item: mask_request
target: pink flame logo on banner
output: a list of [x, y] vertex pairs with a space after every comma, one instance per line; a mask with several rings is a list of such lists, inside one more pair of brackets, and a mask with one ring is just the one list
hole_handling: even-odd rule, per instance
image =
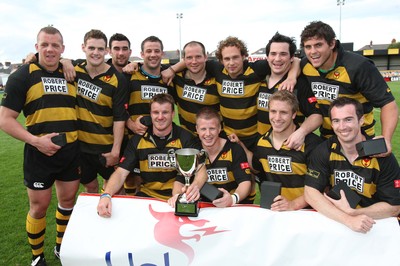
[[155, 224], [154, 231], [154, 238], [161, 244], [175, 249], [180, 251], [186, 255], [189, 261], [189, 265], [191, 264], [194, 258], [194, 251], [192, 247], [184, 242], [184, 240], [195, 239], [197, 243], [204, 236], [211, 235], [224, 232], [230, 230], [222, 230], [216, 231], [216, 226], [208, 227], [192, 230], [192, 232], [204, 232], [203, 234], [195, 233], [191, 236], [183, 236], [180, 232], [180, 228], [184, 225], [192, 225], [198, 227], [202, 227], [210, 221], [203, 219], [192, 220], [187, 217], [174, 216], [174, 212], [158, 212], [153, 210], [151, 205], [149, 203], [149, 212], [159, 221]]

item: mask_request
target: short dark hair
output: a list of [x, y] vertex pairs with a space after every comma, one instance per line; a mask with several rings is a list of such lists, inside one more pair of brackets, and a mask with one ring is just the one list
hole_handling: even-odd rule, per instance
[[308, 24], [303, 30], [300, 36], [301, 36], [301, 47], [304, 48], [304, 44], [308, 39], [313, 38], [321, 38], [325, 39], [328, 44], [332, 44], [336, 37], [336, 35], [334, 31], [331, 26], [321, 21], [313, 21]]
[[130, 40], [124, 35], [120, 33], [116, 33], [112, 35], [109, 40], [109, 47], [112, 48], [112, 42], [115, 41], [126, 41], [128, 42], [128, 46], [129, 50], [131, 46]]
[[271, 102], [275, 100], [275, 101], [279, 101], [286, 102], [292, 107], [292, 113], [296, 113], [299, 109], [299, 103], [297, 98], [295, 94], [289, 91], [285, 90], [281, 90], [277, 91], [270, 96], [268, 100], [268, 107], [270, 107]]
[[161, 46], [161, 50], [162, 52], [164, 47], [162, 42], [158, 37], [154, 36], [150, 36], [148, 37], [142, 41], [141, 46], [141, 50], [143, 53], [144, 49], [144, 44], [147, 42], [159, 42]]
[[154, 103], [162, 104], [166, 103], [170, 103], [172, 111], [174, 111], [174, 107], [175, 103], [174, 98], [169, 94], [164, 93], [160, 93], [153, 96], [149, 103], [150, 108], [151, 110], [151, 105]]
[[197, 41], [193, 41], [186, 43], [183, 48], [182, 53], [183, 57], [185, 57], [185, 48], [189, 46], [199, 45], [201, 47], [203, 55], [206, 56], [206, 51], [205, 47], [201, 42]]
[[329, 107], [329, 118], [332, 119], [331, 114], [332, 109], [335, 107], [342, 107], [346, 105], [353, 105], [355, 108], [356, 114], [359, 121], [363, 116], [364, 115], [364, 111], [363, 107], [361, 103], [355, 99], [346, 97], [339, 97], [333, 101]]
[[271, 44], [274, 43], [288, 43], [289, 45], [289, 49], [290, 57], [293, 57], [295, 53], [297, 48], [296, 46], [295, 39], [281, 34], [278, 32], [276, 32], [274, 36], [271, 38], [266, 46], [266, 54], [268, 57], [270, 50]]
[[236, 47], [239, 49], [242, 56], [248, 57], [248, 49], [245, 43], [241, 40], [236, 37], [235, 37], [230, 36], [225, 39], [219, 42], [216, 53], [216, 56], [219, 61], [222, 61], [222, 52], [223, 48], [228, 47]]
[[52, 26], [48, 26], [41, 28], [37, 35], [37, 38], [41, 32], [45, 32], [44, 33], [53, 35], [58, 34], [61, 36], [61, 43], [63, 43], [63, 37], [60, 31], [56, 28]]
[[86, 44], [87, 40], [91, 38], [96, 39], [103, 39], [105, 41], [105, 45], [107, 48], [107, 38], [105, 34], [101, 31], [96, 29], [92, 29], [84, 35], [84, 44]]
[[218, 111], [213, 108], [209, 107], [202, 107], [196, 114], [196, 121], [201, 118], [203, 119], [210, 120], [216, 118], [219, 122], [220, 124], [222, 121], [222, 119]]

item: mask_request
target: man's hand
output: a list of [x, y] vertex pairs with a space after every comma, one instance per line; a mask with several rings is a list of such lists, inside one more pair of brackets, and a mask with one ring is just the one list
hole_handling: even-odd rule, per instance
[[119, 160], [119, 153], [114, 153], [110, 152], [108, 153], [102, 153], [101, 155], [106, 158], [106, 163], [105, 167], [112, 167], [118, 164]]
[[297, 79], [292, 79], [288, 77], [288, 78], [281, 83], [278, 88], [278, 90], [289, 90], [287, 91], [293, 92], [296, 84], [297, 83]]
[[200, 197], [200, 190], [197, 184], [192, 183], [186, 190], [186, 186], [183, 186], [182, 190], [183, 191], [181, 192], [186, 194], [186, 198], [188, 202], [192, 202], [197, 201]]
[[167, 203], [172, 207], [175, 208], [176, 201], [177, 199], [180, 194], [175, 194], [175, 195], [168, 199]]
[[37, 62], [36, 54], [34, 53], [29, 53], [26, 57], [24, 61], [24, 64], [31, 64], [29, 63]]
[[366, 215], [362, 214], [362, 215], [353, 216], [349, 216], [349, 217], [345, 224], [347, 226], [351, 229], [356, 232], [364, 233], [364, 234], [370, 231], [375, 223], [376, 223], [372, 218]]
[[166, 69], [161, 72], [161, 74], [163, 82], [169, 86], [173, 80], [174, 76], [175, 76], [175, 72], [170, 68], [172, 67], [170, 67]]
[[297, 130], [292, 133], [284, 143], [287, 146], [291, 149], [293, 149], [299, 151], [301, 148], [303, 144], [305, 139], [305, 135], [300, 127]]
[[372, 218], [368, 216], [363, 214], [361, 215], [354, 215], [353, 213], [354, 209], [351, 208], [349, 204], [344, 191], [340, 190], [341, 199], [337, 200], [333, 199], [324, 193], [324, 196], [337, 208], [349, 215], [349, 217], [344, 224], [354, 231], [362, 233], [366, 233], [371, 230], [371, 229], [375, 223], [375, 222]]
[[324, 194], [325, 197], [334, 205], [339, 209], [344, 212], [350, 215], [352, 215], [353, 210], [350, 205], [343, 190], [340, 190], [340, 192], [341, 198], [338, 200], [336, 200], [330, 197], [325, 193]]
[[238, 136], [234, 133], [231, 134], [227, 136], [228, 138], [231, 142], [235, 142], [239, 144], [241, 143], [241, 142]]
[[136, 62], [132, 62], [128, 64], [124, 67], [122, 69], [123, 72], [128, 74], [132, 74], [137, 71], [139, 70], [139, 64]]
[[231, 194], [226, 190], [222, 188], [218, 188], [222, 193], [223, 191], [223, 195], [222, 197], [217, 199], [212, 202], [216, 207], [220, 207], [220, 208], [224, 207], [228, 207], [233, 205], [234, 202], [233, 201]]
[[139, 116], [136, 120], [132, 120], [130, 117], [126, 122], [126, 125], [130, 130], [136, 134], [143, 135], [146, 131], [148, 127], [144, 125], [140, 122], [140, 119], [144, 116]]
[[278, 195], [278, 196], [274, 198], [274, 202], [271, 206], [271, 210], [274, 211], [285, 211], [294, 210], [294, 209], [291, 205], [291, 201], [290, 201], [284, 197], [280, 195]]
[[[377, 154], [373, 156], [371, 157], [385, 157], [389, 156], [392, 152], [392, 149], [391, 142], [385, 138], [386, 148], [387, 146], [387, 151], [388, 152], [384, 153]], [[374, 139], [383, 138], [385, 137], [383, 136], [378, 136], [374, 137]]]
[[63, 67], [64, 76], [66, 80], [70, 82], [74, 82], [76, 76], [76, 72], [71, 60], [63, 58], [60, 61]]
[[112, 206], [111, 199], [108, 197], [104, 197], [100, 199], [98, 204], [97, 209], [98, 214], [100, 217], [109, 218], [111, 217], [112, 210]]
[[30, 144], [37, 148], [40, 152], [48, 156], [52, 156], [62, 147], [53, 143], [51, 140], [52, 137], [59, 135], [59, 133], [50, 133], [36, 138], [34, 142]]

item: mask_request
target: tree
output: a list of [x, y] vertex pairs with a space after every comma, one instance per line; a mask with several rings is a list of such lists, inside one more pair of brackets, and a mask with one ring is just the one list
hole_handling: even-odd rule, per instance
[[396, 48], [400, 48], [400, 42], [396, 42], [396, 39], [393, 38], [391, 43], [388, 48], [389, 49]]

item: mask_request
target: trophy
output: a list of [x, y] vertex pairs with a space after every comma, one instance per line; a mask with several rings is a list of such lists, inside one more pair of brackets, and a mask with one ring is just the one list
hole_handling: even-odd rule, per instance
[[[170, 149], [168, 152], [170, 158], [175, 158], [175, 166], [178, 171], [184, 176], [186, 189], [189, 187], [192, 176], [195, 174], [198, 164], [204, 160], [205, 151], [201, 151], [191, 148], [183, 148], [176, 150]], [[198, 206], [198, 202], [188, 202], [186, 198], [186, 194], [180, 194], [177, 199], [175, 205], [175, 215], [180, 216], [186, 216], [197, 217], [199, 209]]]

